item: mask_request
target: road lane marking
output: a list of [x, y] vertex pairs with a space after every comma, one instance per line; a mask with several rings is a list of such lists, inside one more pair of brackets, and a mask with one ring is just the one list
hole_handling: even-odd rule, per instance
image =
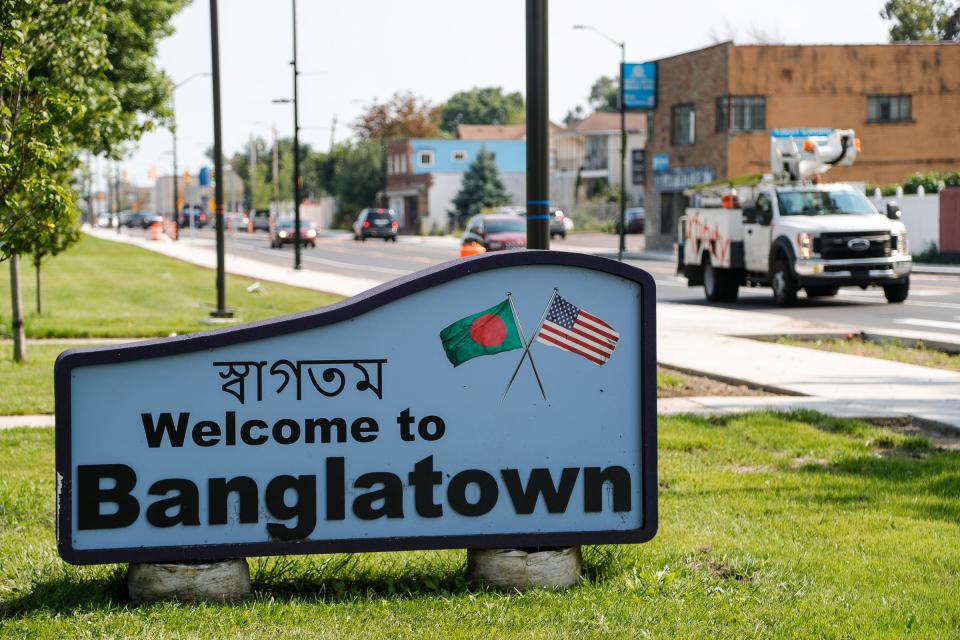
[[922, 319], [918, 318], [905, 318], [903, 319], [896, 319], [892, 321], [896, 324], [900, 324], [912, 326], [919, 326], [933, 328], [946, 329], [956, 331], [960, 331], [960, 322], [954, 322]]
[[[302, 261], [351, 270], [381, 273], [392, 275], [405, 275], [413, 272], [407, 269], [396, 269], [384, 267], [361, 265], [310, 256], [302, 256]], [[274, 256], [282, 255], [268, 249], [257, 249], [258, 253]]]

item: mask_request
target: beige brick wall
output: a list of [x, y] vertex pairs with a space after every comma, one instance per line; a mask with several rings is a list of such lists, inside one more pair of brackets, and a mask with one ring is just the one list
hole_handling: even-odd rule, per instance
[[[892, 45], [808, 46], [737, 46], [729, 50], [729, 85], [731, 94], [754, 94], [767, 96], [767, 128], [819, 127], [854, 128], [864, 147], [854, 166], [833, 170], [827, 176], [832, 181], [895, 182], [916, 171], [960, 169], [960, 44], [930, 44], [913, 43]], [[728, 176], [734, 176], [769, 171], [769, 140], [766, 132], [731, 136], [728, 153]], [[867, 96], [873, 94], [912, 94], [913, 123], [877, 124], [867, 122]]]

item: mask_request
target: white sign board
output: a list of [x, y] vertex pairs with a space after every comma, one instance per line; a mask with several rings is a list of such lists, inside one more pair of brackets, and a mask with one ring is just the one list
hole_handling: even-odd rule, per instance
[[183, 337], [65, 352], [56, 364], [58, 507], [58, 539], [61, 556], [73, 563], [169, 561], [280, 554], [439, 548], [537, 546], [645, 541], [656, 533], [655, 297], [653, 279], [643, 271], [605, 259], [558, 252], [519, 251], [482, 256], [433, 268], [323, 309], [251, 325]]

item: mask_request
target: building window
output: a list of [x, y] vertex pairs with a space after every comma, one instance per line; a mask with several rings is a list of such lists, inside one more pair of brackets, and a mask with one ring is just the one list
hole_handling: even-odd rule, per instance
[[912, 97], [908, 95], [874, 95], [868, 96], [867, 111], [867, 121], [875, 123], [886, 122], [912, 122]]
[[692, 145], [695, 141], [695, 108], [693, 104], [683, 104], [672, 107], [672, 134], [671, 139], [673, 145]]
[[422, 151], [418, 152], [418, 160], [420, 165], [424, 167], [428, 167], [434, 165], [434, 155], [433, 151], [427, 150]]
[[765, 130], [765, 96], [722, 96], [717, 98], [717, 132], [732, 132], [761, 131]]
[[467, 160], [468, 155], [466, 151], [462, 150], [456, 150], [452, 152], [452, 160], [456, 162], [463, 162]]
[[586, 142], [585, 149], [584, 170], [606, 170], [608, 167], [608, 143], [607, 136], [603, 135], [589, 135], [584, 137]]

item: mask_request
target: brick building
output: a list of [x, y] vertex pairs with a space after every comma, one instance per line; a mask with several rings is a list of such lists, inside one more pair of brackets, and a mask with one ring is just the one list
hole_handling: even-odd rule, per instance
[[683, 190], [702, 181], [770, 172], [769, 131], [776, 128], [854, 128], [863, 148], [854, 166], [835, 169], [826, 175], [830, 181], [895, 182], [916, 171], [953, 170], [960, 168], [960, 43], [902, 43], [873, 45], [738, 45], [728, 42], [658, 61], [659, 93], [647, 150], [652, 170], [648, 170], [647, 247], [669, 248], [675, 236], [675, 222], [686, 206]]

